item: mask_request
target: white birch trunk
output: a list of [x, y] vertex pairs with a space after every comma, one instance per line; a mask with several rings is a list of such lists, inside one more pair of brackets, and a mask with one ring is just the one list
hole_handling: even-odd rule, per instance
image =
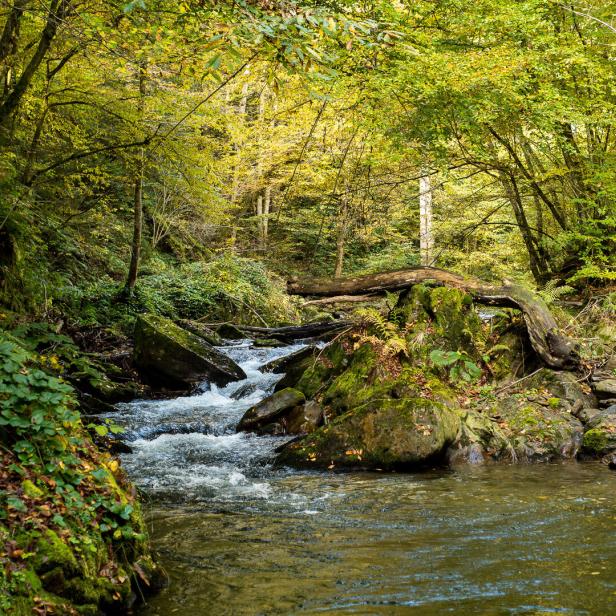
[[419, 195], [420, 217], [420, 263], [424, 266], [431, 266], [434, 261], [434, 245], [432, 215], [432, 190], [430, 177], [427, 173], [419, 179]]

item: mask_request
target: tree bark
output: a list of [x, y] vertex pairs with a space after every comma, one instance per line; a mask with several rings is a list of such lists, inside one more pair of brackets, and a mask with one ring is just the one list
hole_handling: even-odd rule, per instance
[[[140, 260], [143, 217], [143, 179], [145, 163], [145, 152], [142, 150], [137, 166], [134, 183], [134, 198], [133, 202], [134, 210], [133, 235], [131, 249], [131, 259], [125, 289], [128, 296], [132, 296], [137, 280]], [[138, 109], [141, 122], [144, 114], [145, 103], [147, 72], [147, 67], [144, 61], [139, 66], [139, 98]]]
[[433, 263], [433, 248], [434, 244], [432, 226], [432, 190], [430, 178], [427, 172], [419, 180], [420, 229], [420, 262], [422, 266], [431, 266]]
[[3, 125], [16, 109], [20, 102], [40, 64], [45, 57], [57, 32], [59, 23], [66, 17], [71, 8], [71, 0], [56, 0], [51, 3], [45, 26], [40, 36], [35, 52], [12, 90], [0, 107], [0, 125]]
[[334, 270], [334, 278], [339, 279], [342, 275], [344, 262], [346, 239], [348, 231], [348, 204], [347, 197], [343, 195], [338, 216], [336, 236], [336, 254]]
[[548, 272], [548, 266], [546, 261], [542, 257], [538, 250], [537, 243], [533, 235], [528, 222], [521, 197], [516, 183], [515, 176], [501, 171], [499, 174], [505, 193], [514, 213], [519, 230], [527, 250], [530, 268], [533, 275], [538, 284], [543, 284], [547, 278]]
[[449, 286], [463, 290], [471, 295], [476, 302], [494, 306], [518, 308], [522, 312], [532, 346], [542, 360], [549, 366], [555, 368], [571, 367], [580, 363], [573, 341], [562, 334], [553, 316], [543, 301], [532, 293], [520, 287], [508, 284], [501, 286], [497, 286], [475, 279], [468, 279], [449, 271], [428, 267], [417, 267], [401, 270], [336, 280], [288, 281], [288, 292], [295, 295], [328, 297], [341, 295], [374, 294], [406, 289], [423, 282], [430, 282], [442, 286]]
[[142, 193], [143, 181], [142, 183], [143, 164], [141, 163], [135, 180], [134, 191], [134, 210], [133, 235], [131, 249], [131, 258], [128, 275], [126, 283], [126, 289], [129, 296], [133, 293], [136, 284], [138, 273], [140, 257], [141, 247], [143, 212]]
[[267, 185], [265, 189], [264, 196], [263, 208], [262, 231], [263, 250], [267, 249], [269, 226], [269, 216], [271, 208], [271, 185]]

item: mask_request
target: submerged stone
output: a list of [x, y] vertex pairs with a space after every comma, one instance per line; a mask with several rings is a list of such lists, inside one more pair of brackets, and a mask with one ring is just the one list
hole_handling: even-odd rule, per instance
[[206, 381], [219, 385], [246, 378], [244, 371], [231, 359], [194, 334], [181, 328], [170, 320], [159, 316], [149, 314], [138, 316], [135, 328], [135, 342], [134, 357], [136, 365], [146, 380], [154, 386], [163, 386], [185, 388], [200, 382]]

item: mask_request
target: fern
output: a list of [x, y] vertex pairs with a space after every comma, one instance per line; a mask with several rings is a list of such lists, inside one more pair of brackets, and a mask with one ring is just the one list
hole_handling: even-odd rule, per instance
[[543, 289], [539, 290], [538, 294], [549, 307], [561, 298], [573, 292], [575, 290], [570, 286], [566, 285], [558, 286], [560, 281], [556, 280], [550, 280], [544, 285]]
[[355, 315], [359, 318], [361, 323], [366, 329], [370, 329], [376, 335], [369, 338], [371, 342], [379, 342], [384, 353], [389, 356], [394, 356], [402, 353], [408, 356], [409, 352], [408, 343], [406, 339], [402, 334], [396, 324], [391, 322], [377, 310], [373, 308], [361, 308], [355, 311]]

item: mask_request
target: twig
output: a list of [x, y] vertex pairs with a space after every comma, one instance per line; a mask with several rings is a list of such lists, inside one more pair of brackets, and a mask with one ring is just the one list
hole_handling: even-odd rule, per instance
[[544, 368], [542, 367], [527, 375], [495, 391], [495, 395], [501, 393], [507, 389], [513, 386], [518, 384], [523, 381], [533, 376], [539, 372]]

